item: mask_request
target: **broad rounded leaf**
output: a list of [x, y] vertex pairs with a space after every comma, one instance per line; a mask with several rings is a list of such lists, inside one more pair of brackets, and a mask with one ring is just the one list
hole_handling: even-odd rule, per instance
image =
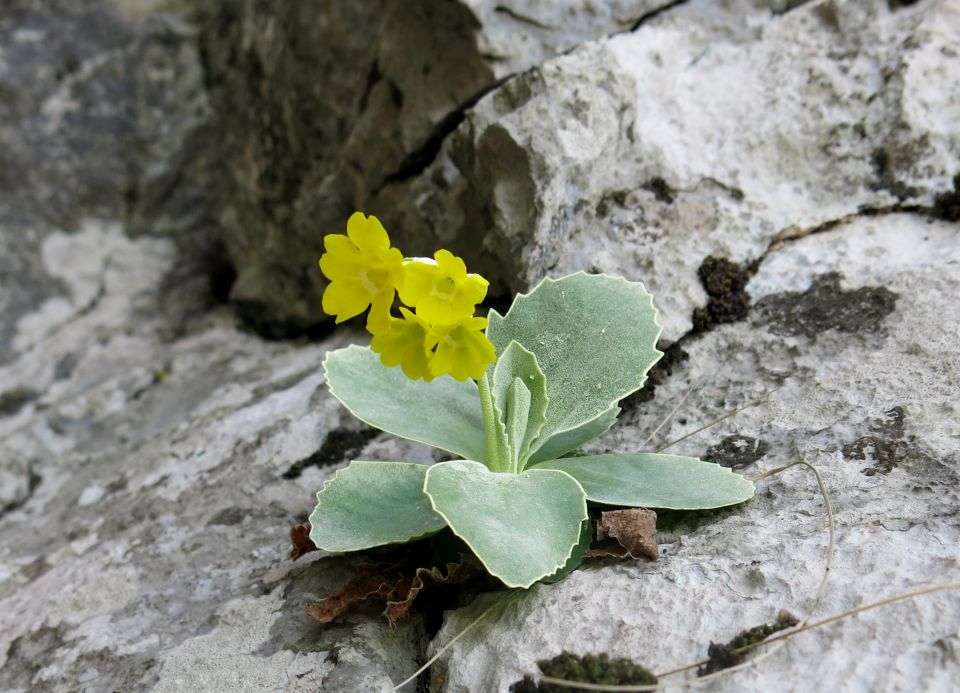
[[490, 310], [487, 334], [501, 355], [513, 339], [532, 352], [546, 378], [548, 405], [544, 428], [533, 447], [539, 447], [556, 434], [578, 428], [607, 412], [619, 400], [642, 387], [649, 369], [663, 354], [655, 348], [662, 328], [657, 322], [651, 296], [640, 283], [606, 275], [590, 275], [580, 272], [556, 280], [545, 277], [529, 294], [519, 294], [505, 316]]
[[726, 468], [694, 458], [654, 453], [612, 453], [565, 458], [535, 465], [532, 470], [549, 469], [565, 471], [580, 482], [590, 501], [611, 505], [672, 509], [707, 509], [741, 503], [754, 496], [754, 483]]
[[354, 551], [392, 543], [402, 543], [423, 537], [440, 530], [445, 526], [444, 520], [432, 510], [431, 503], [422, 490], [429, 465], [402, 462], [352, 461], [349, 466], [338, 471], [333, 479], [327, 481], [317, 495], [318, 503], [309, 519], [311, 526], [310, 538], [319, 548], [329, 551]]
[[526, 587], [564, 567], [580, 538], [582, 521], [587, 518], [586, 503], [583, 488], [565, 472], [536, 469], [517, 474], [491, 472], [482, 464], [470, 461], [451, 461], [432, 466], [427, 474], [424, 489], [436, 512], [442, 516], [455, 534], [469, 546], [490, 573], [510, 587]]
[[460, 382], [449, 376], [441, 376], [430, 382], [409, 379], [400, 368], [386, 368], [369, 348], [354, 345], [328, 353], [323, 365], [331, 393], [358, 418], [370, 425], [398, 436], [433, 446], [462, 457], [482, 461], [487, 458], [478, 390], [474, 381]]
[[593, 523], [589, 518], [581, 523], [581, 530], [580, 537], [577, 544], [572, 551], [564, 566], [555, 573], [542, 579], [542, 583], [553, 584], [562, 580], [582, 564], [585, 554], [589, 550], [593, 540]]

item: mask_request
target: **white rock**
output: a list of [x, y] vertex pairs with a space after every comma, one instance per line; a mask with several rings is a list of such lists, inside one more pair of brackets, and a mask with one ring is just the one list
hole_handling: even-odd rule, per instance
[[[953, 519], [960, 495], [956, 393], [960, 384], [960, 271], [955, 226], [910, 214], [863, 218], [783, 246], [768, 257], [749, 287], [758, 303], [749, 321], [721, 327], [684, 346], [691, 357], [640, 411], [630, 410], [596, 448], [633, 451], [686, 390], [694, 386], [691, 396], [653, 444], [676, 439], [767, 390], [772, 392], [768, 400], [674, 447], [671, 452], [698, 456], [729, 435], [746, 435], [768, 442], [771, 451], [745, 470], [749, 475], [802, 458], [818, 467], [829, 491], [837, 525], [837, 549], [827, 591], [814, 619], [907, 591], [957, 579], [959, 533]], [[804, 467], [759, 482], [756, 498], [742, 507], [660, 527], [663, 555], [660, 563], [589, 566], [556, 585], [538, 586], [488, 616], [444, 654], [433, 688], [439, 691], [503, 690], [526, 673], [537, 674], [536, 661], [568, 651], [631, 658], [657, 672], [702, 659], [710, 642], [724, 642], [749, 627], [774, 621], [781, 607], [801, 616], [811, 608], [826, 558], [826, 514], [814, 478]], [[791, 640], [784, 651], [714, 685], [717, 691], [762, 691], [830, 686], [840, 690], [947, 690], [960, 674], [960, 661], [942, 654], [956, 636], [960, 605], [955, 593], [946, 592], [873, 611]], [[451, 612], [432, 648], [437, 651], [490, 603], [486, 598], [465, 610]], [[826, 296], [809, 292], [810, 283], [840, 272], [840, 288]], [[895, 300], [874, 313], [878, 292], [890, 292]], [[794, 312], [776, 313], [776, 304]]]

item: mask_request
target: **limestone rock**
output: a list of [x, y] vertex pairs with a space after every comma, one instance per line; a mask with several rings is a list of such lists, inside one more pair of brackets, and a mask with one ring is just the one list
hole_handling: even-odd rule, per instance
[[[0, 688], [7, 690], [268, 690], [281, 686], [295, 691], [342, 685], [383, 691], [412, 672], [425, 634], [416, 616], [393, 633], [375, 613], [324, 629], [303, 612], [304, 603], [325, 597], [352, 573], [353, 558], [311, 557], [293, 565], [286, 556], [288, 531], [312, 510], [313, 494], [346, 455], [359, 455], [362, 447], [316, 456], [335, 432], [355, 426], [326, 392], [319, 367], [325, 351], [350, 339], [344, 335], [322, 344], [270, 343], [237, 329], [236, 320], [222, 308], [202, 313], [172, 334], [169, 316], [189, 314], [203, 304], [203, 277], [172, 292], [164, 287], [178, 256], [172, 239], [126, 237], [120, 224], [90, 224], [77, 232], [51, 234], [43, 243], [44, 270], [67, 287], [63, 295], [48, 300], [19, 322], [14, 344], [19, 356], [0, 368], [0, 393], [34, 392], [0, 417], [0, 463], [4, 508], [0, 523]], [[389, 444], [383, 453], [414, 458], [419, 453]]]
[[[825, 596], [813, 613], [815, 619], [920, 587], [956, 580], [957, 508], [960, 498], [957, 409], [960, 275], [951, 270], [960, 261], [955, 224], [933, 223], [912, 214], [860, 218], [781, 247], [766, 258], [748, 288], [757, 304], [748, 319], [682, 342], [690, 357], [648, 403], [627, 411], [616, 428], [592, 447], [598, 450], [638, 450], [647, 434], [690, 387], [693, 393], [652, 444], [664, 444], [769, 391], [767, 400], [669, 450], [697, 457], [729, 436], [749, 436], [763, 442], [768, 452], [743, 468], [748, 475], [803, 459], [818, 467], [829, 492], [837, 527], [836, 553]], [[659, 563], [592, 565], [555, 585], [539, 585], [502, 603], [444, 654], [432, 680], [435, 691], [504, 690], [527, 674], [538, 674], [536, 662], [568, 651], [630, 658], [657, 672], [703, 659], [710, 642], [725, 642], [747, 628], [774, 621], [782, 607], [801, 617], [811, 608], [825, 564], [828, 534], [824, 505], [812, 473], [801, 467], [759, 482], [757, 496], [742, 507], [675, 518], [661, 513]], [[955, 593], [946, 592], [873, 611], [791, 640], [784, 649], [746, 672], [734, 673], [712, 687], [724, 691], [762, 691], [820, 687], [948, 691], [960, 675], [960, 661], [948, 654], [957, 644], [960, 604]], [[488, 595], [467, 609], [451, 613], [431, 648], [436, 651], [496, 600]], [[834, 288], [826, 295], [816, 290], [826, 282]]]
[[[372, 199], [385, 185], [417, 175], [434, 158], [442, 142], [476, 100], [511, 75], [588, 40], [629, 28], [638, 18], [668, 3], [663, 0], [631, 0], [552, 3], [424, 0], [399, 3], [328, 3], [320, 7], [291, 0], [262, 4], [241, 0], [226, 0], [204, 18], [203, 51], [215, 112], [222, 176], [217, 187], [222, 235], [238, 276], [230, 296], [252, 322], [269, 335], [292, 335], [326, 319], [317, 309], [325, 281], [316, 266], [325, 233], [343, 233], [345, 220], [354, 210], [378, 211]], [[438, 242], [457, 236], [457, 250], [471, 262], [480, 254], [480, 238], [472, 238], [460, 226], [405, 229], [398, 212], [388, 212], [383, 220], [407, 255], [431, 255]]]
[[611, 272], [647, 283], [663, 312], [664, 338], [672, 341], [690, 329], [692, 310], [707, 300], [696, 278], [699, 265], [710, 254], [748, 263], [758, 260], [775, 240], [802, 234], [865, 208], [932, 206], [936, 195], [951, 190], [951, 179], [960, 168], [956, 122], [960, 119], [960, 70], [955, 46], [960, 42], [960, 15], [954, 2], [930, 2], [895, 10], [886, 3], [810, 3], [780, 16], [743, 2], [740, 14], [723, 12], [706, 1], [658, 16], [638, 29], [586, 45], [517, 76], [479, 102], [421, 177], [383, 189], [379, 202], [407, 228], [466, 229], [451, 245], [481, 242], [494, 257], [481, 266], [519, 292], [544, 277], [582, 270]]
[[[958, 13], [950, 2], [502, 2], [333, 3], [325, 14], [308, 3], [14, 0], [0, 7], [0, 577], [0, 687], [4, 690], [389, 690], [488, 606], [493, 596], [452, 612], [431, 645], [428, 619], [416, 615], [392, 633], [373, 608], [324, 627], [304, 615], [303, 603], [326, 596], [351, 574], [358, 557], [311, 554], [295, 564], [286, 560], [287, 529], [305, 519], [323, 482], [351, 458], [433, 461], [432, 450], [367, 431], [326, 392], [319, 366], [327, 350], [363, 339], [349, 326], [315, 340], [267, 341], [245, 329], [241, 314], [271, 336], [298, 333], [318, 319], [318, 244], [358, 206], [380, 214], [410, 254], [448, 246], [505, 289], [521, 290], [544, 275], [593, 268], [645, 281], [655, 295], [672, 346], [644, 393], [625, 402], [621, 421], [591, 450], [635, 450], [691, 387], [691, 395], [651, 445], [662, 445], [769, 392], [763, 402], [671, 448], [752, 474], [802, 458], [822, 470], [839, 529], [834, 569], [815, 618], [957, 575], [959, 316], [958, 311]], [[812, 606], [825, 558], [827, 521], [811, 472], [796, 468], [760, 482], [756, 498], [742, 507], [694, 515], [660, 514], [660, 563], [602, 563], [585, 567], [558, 584], [537, 586], [490, 614], [440, 659], [429, 681], [437, 692], [503, 690], [562, 649], [635, 658], [657, 671], [702, 658], [708, 644], [774, 618], [781, 607], [802, 615]], [[947, 592], [871, 612], [798, 637], [773, 656], [713, 687], [731, 691], [821, 687], [946, 691], [960, 676], [960, 602]]]

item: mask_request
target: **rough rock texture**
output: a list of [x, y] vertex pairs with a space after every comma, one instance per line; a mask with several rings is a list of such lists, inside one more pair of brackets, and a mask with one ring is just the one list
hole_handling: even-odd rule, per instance
[[[326, 3], [322, 8], [293, 0], [269, 2], [226, 0], [204, 19], [203, 48], [205, 69], [216, 113], [217, 155], [223, 174], [217, 186], [221, 234], [238, 276], [230, 296], [251, 322], [268, 335], [290, 335], [327, 319], [318, 308], [324, 281], [314, 265], [326, 233], [343, 233], [344, 219], [357, 209], [375, 209], [371, 199], [386, 185], [416, 176], [435, 156], [445, 136], [463, 120], [465, 109], [506, 78], [587, 40], [630, 28], [640, 18], [666, 4], [665, 0], [529, 2], [418, 0], [407, 2]], [[459, 250], [475, 267], [484, 240], [461, 226], [405, 229], [392, 223], [396, 241], [408, 255], [431, 255], [438, 241], [456, 240]], [[383, 220], [389, 224], [397, 219], [396, 211]]]
[[[44, 268], [69, 289], [20, 321], [16, 341], [24, 352], [0, 369], [0, 392], [31, 391], [33, 396], [1, 419], [2, 583], [0, 590], [0, 688], [7, 690], [78, 690], [205, 690], [316, 690], [318, 686], [381, 687], [412, 672], [423, 628], [417, 618], [392, 634], [375, 615], [323, 629], [303, 613], [303, 603], [325, 596], [350, 574], [351, 559], [320, 559], [292, 565], [286, 557], [286, 532], [310, 512], [312, 495], [345, 453], [314, 461], [295, 479], [284, 478], [292, 466], [315, 453], [331, 434], [352, 426], [323, 387], [319, 366], [326, 349], [344, 340], [315, 345], [268, 343], [238, 330], [234, 319], [222, 310], [202, 313], [172, 332], [169, 316], [203, 306], [206, 284], [202, 276], [170, 289], [174, 244], [167, 239], [128, 239], [118, 225], [88, 224], [71, 234], [53, 233], [43, 243]], [[388, 446], [382, 455], [408, 457], [416, 451]]]
[[592, 43], [528, 71], [482, 99], [421, 176], [383, 189], [379, 202], [404, 229], [461, 229], [465, 239], [483, 239], [485, 248], [496, 255], [497, 278], [522, 291], [544, 276], [591, 268], [647, 282], [664, 314], [664, 339], [674, 340], [690, 329], [692, 309], [707, 300], [696, 278], [697, 267], [710, 255], [750, 262], [762, 256], [772, 241], [800, 234], [868, 207], [931, 206], [935, 195], [950, 189], [952, 177], [960, 168], [957, 122], [960, 117], [960, 19], [955, 2], [927, 2], [896, 12], [881, 2], [813, 3], [778, 17], [749, 3], [731, 3], [736, 10], [726, 13], [709, 2], [693, 3], [659, 15], [637, 30]]
[[[591, 446], [599, 450], [634, 451], [688, 388], [691, 396], [652, 445], [668, 442], [765, 393], [773, 393], [763, 403], [671, 448], [671, 452], [699, 456], [729, 436], [752, 436], [769, 451], [742, 469], [749, 475], [803, 458], [819, 468], [829, 491], [837, 526], [837, 550], [827, 592], [814, 616], [826, 616], [910, 589], [956, 579], [960, 480], [956, 394], [960, 385], [960, 308], [956, 302], [960, 281], [956, 225], [897, 214], [857, 220], [785, 245], [769, 255], [748, 287], [757, 304], [747, 321], [721, 327], [685, 346], [691, 357], [641, 410], [630, 411], [615, 430]], [[741, 508], [689, 517], [660, 517], [661, 561], [653, 564], [592, 566], [558, 584], [538, 586], [500, 606], [446, 652], [433, 676], [434, 691], [503, 690], [526, 674], [538, 673], [535, 662], [568, 651], [632, 658], [658, 673], [705, 657], [710, 641], [725, 642], [749, 627], [774, 621], [781, 607], [801, 616], [810, 608], [823, 571], [827, 545], [826, 514], [812, 473], [798, 467], [759, 483], [757, 497]], [[960, 600], [955, 593], [944, 593], [872, 612], [796, 638], [780, 653], [715, 685], [711, 690], [760, 691], [829, 687], [834, 690], [947, 691], [960, 675]], [[432, 647], [435, 651], [493, 602], [487, 598], [450, 615]], [[793, 329], [797, 320], [772, 311], [778, 304], [808, 315], [803, 332]], [[828, 298], [810, 290], [828, 276], [839, 280]], [[873, 311], [878, 290], [892, 298], [885, 311]]]
[[[247, 328], [275, 337], [301, 332], [320, 320], [316, 260], [324, 232], [338, 231], [354, 207], [379, 213], [410, 254], [449, 246], [505, 289], [521, 290], [545, 274], [595, 268], [642, 280], [654, 291], [671, 348], [644, 393], [627, 401], [621, 421], [593, 450], [635, 450], [688, 389], [693, 393], [651, 445], [664, 444], [768, 392], [767, 400], [671, 448], [753, 474], [801, 458], [818, 466], [831, 493], [838, 529], [835, 565], [819, 616], [957, 576], [960, 353], [958, 206], [960, 198], [960, 16], [955, 2], [492, 2], [328, 3], [150, 0], [14, 0], [0, 12], [0, 690], [391, 690], [491, 602], [449, 612], [436, 639], [419, 614], [392, 633], [373, 608], [324, 627], [304, 615], [303, 603], [328, 595], [350, 574], [357, 557], [313, 554], [292, 565], [286, 557], [288, 528], [305, 519], [319, 485], [350, 458], [433, 460], [431, 450], [366, 431], [326, 393], [318, 367], [327, 350], [362, 338], [347, 327], [319, 341], [265, 341]], [[420, 686], [437, 691], [501, 691], [562, 650], [636, 658], [657, 672], [704, 657], [708, 644], [774, 618], [783, 606], [801, 616], [811, 605], [825, 559], [827, 521], [811, 472], [797, 468], [760, 482], [757, 498], [739, 508], [690, 516], [660, 513], [661, 560], [655, 564], [596, 563], [555, 584], [523, 592], [452, 646]], [[713, 685], [719, 690], [947, 690], [960, 676], [960, 598], [953, 591], [877, 610], [799, 637], [751, 670]]]

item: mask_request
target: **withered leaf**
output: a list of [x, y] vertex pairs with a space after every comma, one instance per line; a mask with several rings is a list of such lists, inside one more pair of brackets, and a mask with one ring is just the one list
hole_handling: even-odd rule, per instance
[[384, 614], [391, 628], [395, 628], [398, 622], [406, 617], [414, 601], [422, 589], [428, 584], [460, 584], [479, 571], [481, 566], [478, 560], [472, 556], [462, 556], [460, 563], [446, 563], [446, 575], [437, 567], [429, 568], [421, 567], [417, 568], [413, 577], [408, 584], [399, 584], [395, 595], [388, 600]]
[[290, 538], [293, 545], [288, 554], [292, 560], [296, 560], [307, 553], [318, 550], [318, 548], [309, 537], [311, 527], [308, 523], [293, 526], [290, 531]]
[[597, 541], [586, 554], [587, 557], [621, 557], [644, 558], [655, 562], [659, 557], [659, 550], [656, 540], [656, 512], [641, 507], [601, 512], [601, 518], [597, 524]]
[[425, 587], [431, 584], [460, 584], [481, 570], [481, 564], [471, 555], [463, 555], [459, 563], [447, 563], [444, 570], [439, 567], [416, 567], [416, 560], [413, 556], [401, 564], [369, 566], [353, 576], [337, 591], [322, 601], [305, 605], [306, 612], [320, 623], [327, 623], [348, 612], [367, 599], [374, 598], [387, 602], [383, 613], [391, 628], [395, 628], [400, 621], [407, 616], [416, 598]]
[[397, 576], [390, 579], [372, 570], [366, 570], [351, 577], [341, 588], [321, 602], [309, 603], [305, 605], [305, 609], [308, 614], [321, 623], [328, 623], [347, 612], [368, 598], [375, 595], [386, 600], [398, 581]]

